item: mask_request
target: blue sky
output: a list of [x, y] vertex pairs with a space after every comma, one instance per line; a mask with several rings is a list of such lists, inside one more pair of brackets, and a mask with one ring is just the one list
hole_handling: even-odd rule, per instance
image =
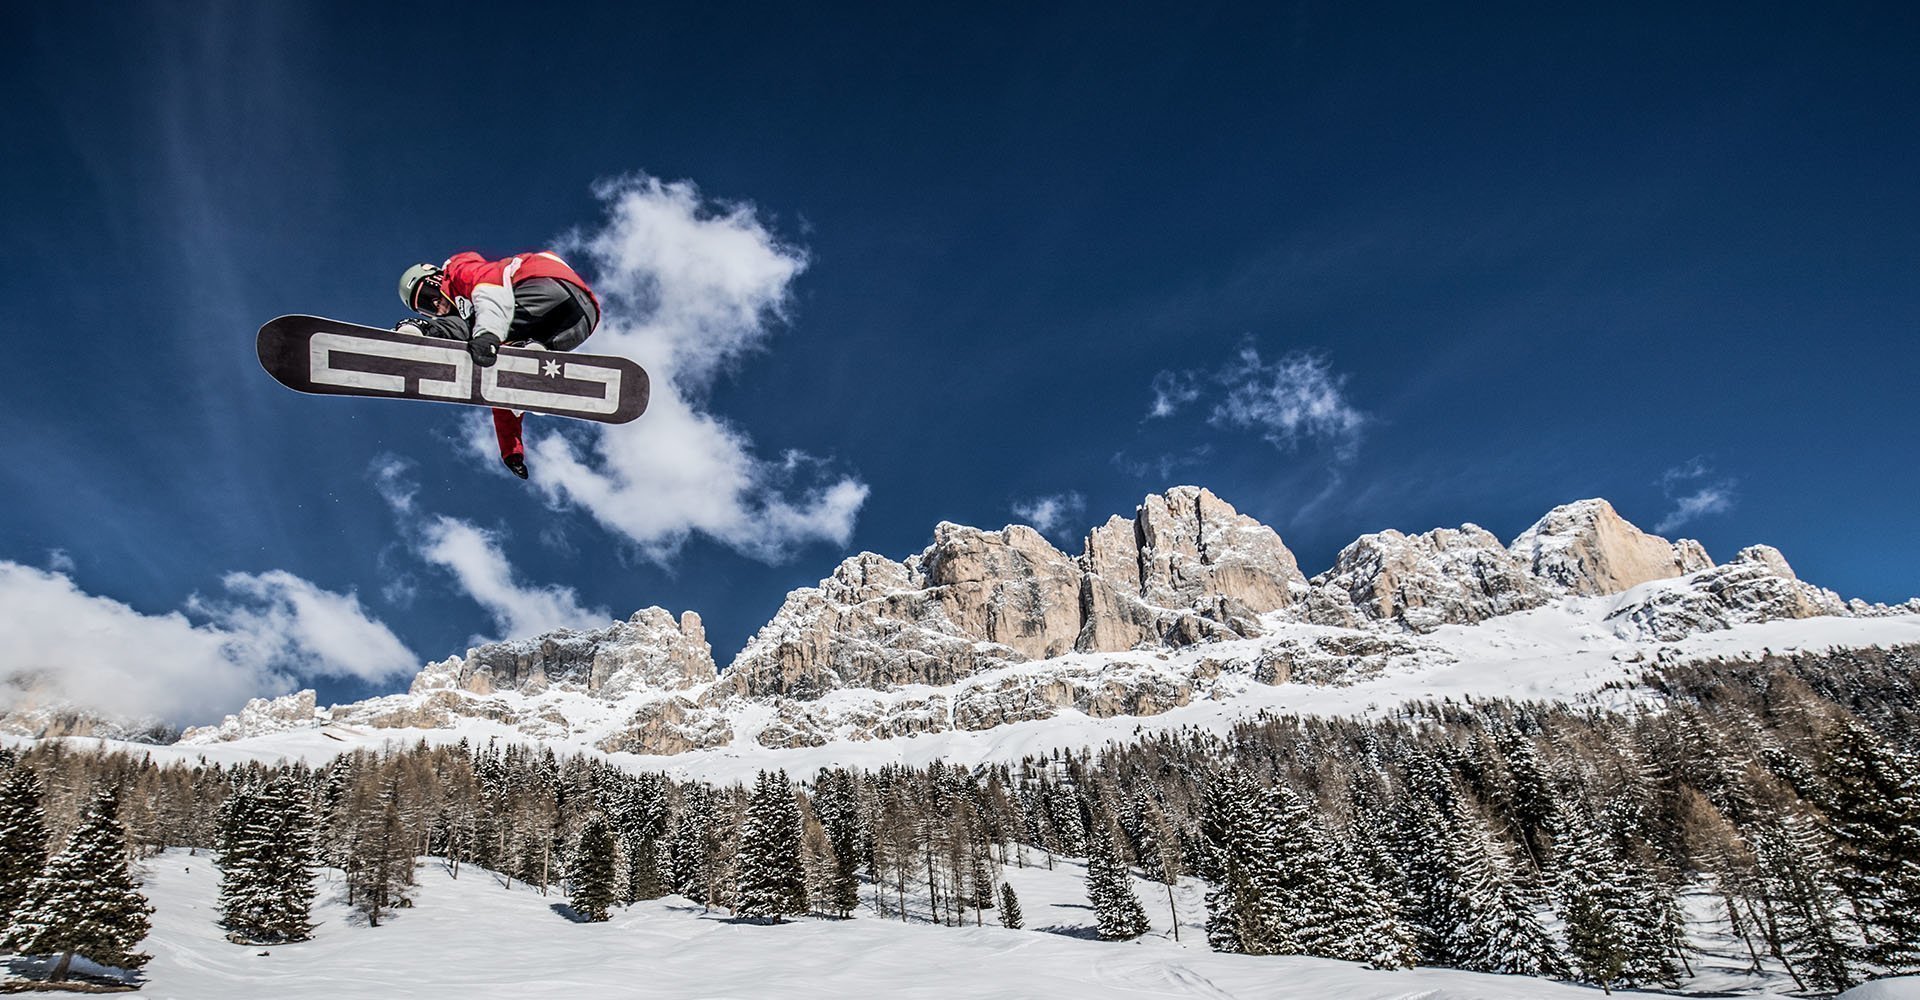
[[[10, 151], [0, 162], [0, 324], [17, 353], [6, 395], [0, 593], [15, 593], [5, 634], [33, 640], [15, 668], [52, 666], [98, 618], [102, 685], [132, 670], [179, 686], [168, 697], [134, 684], [126, 697], [173, 718], [208, 718], [247, 695], [307, 683], [340, 700], [404, 685], [407, 663], [461, 652], [469, 641], [658, 605], [701, 611], [723, 664], [796, 588], [863, 548], [898, 558], [924, 547], [934, 524], [1041, 520], [1070, 552], [1086, 528], [1175, 483], [1200, 483], [1277, 528], [1311, 573], [1360, 532], [1478, 523], [1509, 539], [1556, 503], [1601, 494], [1642, 527], [1701, 539], [1717, 559], [1760, 540], [1780, 546], [1803, 576], [1848, 595], [1888, 601], [1915, 595], [1920, 285], [1920, 76], [1911, 67], [1920, 25], [1908, 5], [1554, 10], [1305, 4], [1176, 11], [1121, 5], [886, 10], [759, 5], [569, 11], [474, 4], [405, 19], [387, 6], [170, 3], [33, 8], [0, 45]], [[653, 415], [613, 432], [534, 418], [533, 485], [514, 480], [483, 454], [485, 430], [455, 407], [296, 396], [260, 373], [249, 345], [262, 321], [298, 311], [387, 325], [403, 315], [392, 289], [403, 266], [469, 248], [496, 255], [553, 245], [614, 292], [607, 326], [585, 349], [630, 351], [674, 383]]]

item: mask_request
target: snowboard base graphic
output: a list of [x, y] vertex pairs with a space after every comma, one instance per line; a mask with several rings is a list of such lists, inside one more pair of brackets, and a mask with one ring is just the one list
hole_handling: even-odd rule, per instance
[[257, 353], [263, 368], [283, 385], [304, 393], [421, 400], [506, 408], [611, 423], [623, 423], [639, 417], [647, 407], [650, 385], [647, 373], [634, 362], [619, 357], [507, 347], [500, 348], [496, 365], [482, 367], [472, 358], [463, 342], [421, 337], [313, 316], [289, 315], [267, 322], [257, 334]]

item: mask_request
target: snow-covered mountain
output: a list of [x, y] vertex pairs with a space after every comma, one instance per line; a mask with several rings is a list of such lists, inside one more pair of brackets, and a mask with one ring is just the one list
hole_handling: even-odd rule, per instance
[[724, 671], [718, 670], [697, 615], [649, 608], [604, 628], [488, 645], [424, 667], [407, 693], [319, 710], [310, 691], [254, 703], [219, 725], [187, 731], [182, 748], [251, 741], [299, 730], [354, 744], [394, 730], [531, 737], [609, 753], [676, 758], [673, 765], [782, 756], [839, 760], [862, 745], [876, 752], [965, 757], [1043, 739], [1064, 743], [1274, 710], [1348, 711], [1442, 693], [1565, 698], [1634, 677], [1649, 662], [1711, 656], [1759, 656], [1766, 650], [1920, 644], [1920, 598], [1894, 608], [1849, 601], [1798, 579], [1778, 551], [1757, 545], [1716, 567], [1696, 541], [1667, 541], [1634, 528], [1601, 499], [1558, 506], [1507, 546], [1474, 524], [1409, 536], [1393, 530], [1361, 537], [1340, 553], [1333, 567], [1308, 580], [1277, 534], [1201, 487], [1181, 487], [1145, 499], [1132, 520], [1116, 517], [1088, 533], [1081, 554], [1070, 556], [1024, 525], [990, 531], [943, 522], [926, 549], [899, 562], [870, 552], [848, 558], [816, 586], [797, 590]]

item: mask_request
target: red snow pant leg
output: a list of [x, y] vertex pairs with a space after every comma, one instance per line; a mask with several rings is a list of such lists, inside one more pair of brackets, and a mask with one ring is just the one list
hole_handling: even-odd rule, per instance
[[522, 415], [509, 409], [495, 408], [491, 412], [500, 450], [503, 460], [513, 456], [520, 456], [524, 454], [522, 439]]

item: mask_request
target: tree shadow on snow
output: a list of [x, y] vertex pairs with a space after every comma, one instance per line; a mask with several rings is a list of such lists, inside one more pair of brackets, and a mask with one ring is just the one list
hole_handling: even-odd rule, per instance
[[1035, 928], [1039, 932], [1052, 934], [1085, 940], [1100, 940], [1098, 928], [1085, 926], [1071, 925], [1051, 925]]
[[59, 983], [46, 982], [46, 977], [57, 963], [55, 957], [38, 958], [25, 956], [14, 956], [6, 959], [7, 979], [0, 986], [0, 993], [12, 993], [24, 990], [84, 993], [118, 993], [138, 990], [145, 982], [144, 977], [125, 970], [96, 964], [80, 956], [74, 958], [69, 968], [67, 980]]
[[551, 903], [549, 909], [573, 923], [588, 923], [592, 922], [587, 916], [565, 903]]

